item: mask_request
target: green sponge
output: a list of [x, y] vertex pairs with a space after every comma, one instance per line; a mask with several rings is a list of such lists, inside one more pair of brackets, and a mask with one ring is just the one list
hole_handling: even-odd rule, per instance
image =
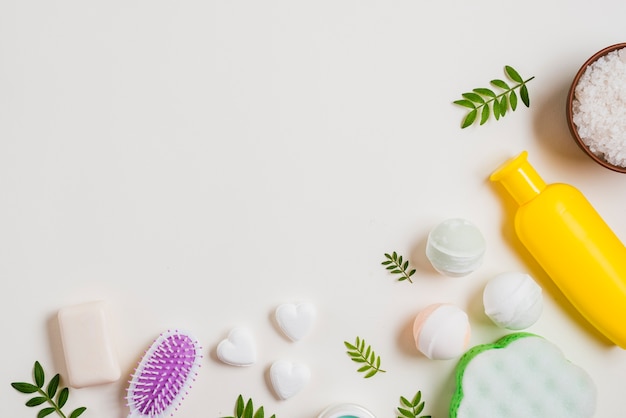
[[596, 387], [590, 377], [584, 370], [568, 361], [558, 347], [538, 335], [522, 332], [506, 335], [492, 344], [486, 344], [473, 347], [461, 357], [456, 369], [456, 389], [451, 402], [450, 418], [592, 418], [596, 408]]

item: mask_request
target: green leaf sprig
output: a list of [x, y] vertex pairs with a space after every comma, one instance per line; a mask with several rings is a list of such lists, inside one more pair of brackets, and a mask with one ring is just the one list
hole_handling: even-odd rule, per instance
[[526, 84], [534, 78], [534, 76], [525, 81], [513, 67], [506, 65], [504, 69], [506, 76], [515, 84], [511, 86], [506, 81], [499, 79], [490, 80], [491, 85], [501, 90], [497, 92], [489, 88], [476, 88], [471, 91], [462, 94], [462, 99], [454, 101], [453, 103], [470, 109], [462, 123], [461, 128], [465, 128], [471, 125], [478, 120], [481, 126], [488, 120], [492, 113], [496, 120], [505, 116], [508, 110], [515, 111], [518, 104], [518, 95], [515, 90], [519, 88], [519, 97], [526, 107], [530, 107], [530, 101], [528, 89]]
[[421, 391], [418, 391], [414, 397], [410, 401], [406, 398], [402, 396], [400, 398], [401, 404], [402, 406], [397, 408], [400, 414], [397, 418], [431, 418], [431, 415], [420, 415], [425, 407], [425, 403], [422, 399]]
[[392, 254], [384, 253], [386, 260], [381, 263], [392, 274], [398, 275], [398, 281], [402, 281], [407, 280], [412, 284], [411, 276], [415, 275], [416, 269], [409, 269], [409, 261], [403, 259], [403, 256], [399, 255], [394, 251]]
[[[47, 403], [51, 406], [42, 409], [37, 413], [37, 418], [43, 418], [55, 412], [62, 418], [77, 418], [87, 409], [84, 407], [80, 407], [74, 410], [67, 417], [61, 410], [65, 405], [69, 396], [69, 388], [65, 387], [59, 391], [60, 375], [56, 374], [50, 381], [44, 391], [45, 377], [45, 373], [40, 363], [35, 360], [33, 371], [34, 384], [22, 382], [14, 382], [10, 385], [19, 392], [27, 394], [38, 394], [29, 400], [24, 404], [29, 407], [35, 407]], [[56, 401], [54, 400], [56, 394]]]
[[363, 366], [358, 369], [357, 372], [366, 373], [363, 378], [369, 378], [380, 372], [385, 372], [385, 370], [381, 369], [381, 359], [370, 346], [366, 344], [365, 340], [357, 336], [354, 345], [344, 340], [344, 344], [348, 350], [347, 353], [354, 362], [359, 363], [363, 363]]
[[[264, 409], [262, 405], [255, 413], [252, 399], [248, 399], [245, 403], [241, 393], [237, 399], [235, 409], [235, 416], [227, 417], [223, 418], [264, 418]], [[269, 418], [276, 418], [274, 414]]]

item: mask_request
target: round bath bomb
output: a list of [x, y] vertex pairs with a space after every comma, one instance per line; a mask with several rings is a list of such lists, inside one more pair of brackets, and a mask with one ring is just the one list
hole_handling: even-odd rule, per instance
[[541, 287], [527, 274], [516, 272], [507, 272], [494, 277], [486, 285], [483, 292], [483, 302], [485, 313], [494, 323], [500, 327], [512, 330], [521, 330], [530, 327], [538, 320], [542, 312], [543, 304]]
[[433, 267], [442, 274], [450, 276], [464, 276], [474, 271], [481, 266], [486, 247], [484, 238], [480, 231], [474, 224], [467, 220], [458, 218], [452, 218], [444, 221], [433, 228], [428, 236], [426, 248], [426, 255]]
[[445, 360], [455, 358], [463, 354], [468, 347], [470, 339], [471, 330], [467, 314], [463, 310], [452, 304], [439, 303], [430, 305], [421, 311], [415, 319], [413, 327], [413, 335], [417, 349], [427, 357], [434, 360]]

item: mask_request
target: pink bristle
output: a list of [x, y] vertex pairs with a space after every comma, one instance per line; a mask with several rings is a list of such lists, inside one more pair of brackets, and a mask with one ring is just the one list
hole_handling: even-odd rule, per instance
[[131, 412], [129, 417], [136, 418], [162, 418], [173, 413], [181, 404], [197, 374], [201, 350], [196, 340], [187, 334], [179, 331], [168, 331], [159, 336], [145, 353], [133, 375], [128, 390], [127, 399]]

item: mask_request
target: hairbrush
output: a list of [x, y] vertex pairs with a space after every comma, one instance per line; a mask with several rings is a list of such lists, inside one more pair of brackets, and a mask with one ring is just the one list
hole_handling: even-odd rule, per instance
[[130, 411], [128, 418], [162, 418], [172, 415], [174, 411], [178, 409], [196, 376], [200, 365], [201, 349], [197, 341], [188, 334], [177, 330], [173, 331], [167, 331], [160, 335], [146, 352], [132, 376], [127, 392], [126, 398]]

